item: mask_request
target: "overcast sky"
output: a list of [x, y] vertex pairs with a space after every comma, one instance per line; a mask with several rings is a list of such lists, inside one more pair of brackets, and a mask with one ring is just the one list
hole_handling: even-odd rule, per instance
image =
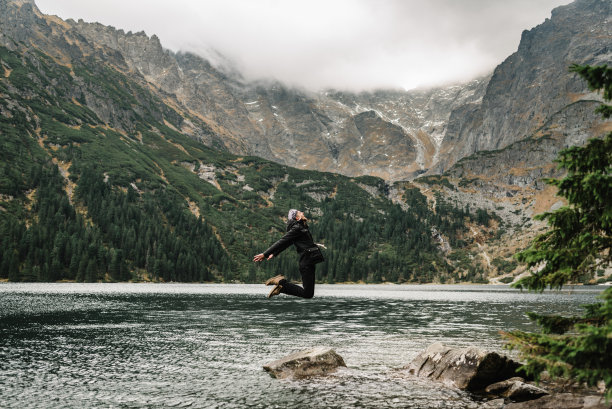
[[149, 35], [157, 34], [163, 46], [174, 51], [191, 51], [207, 57], [213, 49], [227, 57], [247, 79], [274, 78], [287, 84], [315, 90], [330, 88], [358, 91], [376, 88], [412, 88], [468, 80], [490, 71], [517, 49], [522, 31], [534, 27], [549, 18], [552, 8], [571, 2], [566, 0], [244, 0], [37, 0], [37, 5], [44, 13], [91, 22], [95, 21], [134, 32], [143, 30]]

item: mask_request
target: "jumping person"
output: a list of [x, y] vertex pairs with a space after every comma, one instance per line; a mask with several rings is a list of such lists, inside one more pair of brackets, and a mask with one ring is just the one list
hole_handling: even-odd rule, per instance
[[[263, 253], [258, 254], [254, 256], [253, 261], [258, 262], [271, 259], [293, 244], [300, 256], [299, 263], [299, 270], [302, 277], [303, 287], [288, 282], [283, 275], [278, 275], [267, 280], [265, 285], [275, 285], [268, 295], [268, 299], [281, 293], [304, 298], [312, 298], [314, 294], [315, 278], [315, 267], [316, 263], [322, 261], [322, 257], [310, 234], [306, 218], [302, 212], [295, 209], [291, 209], [288, 214], [286, 233], [283, 237], [271, 246]], [[320, 258], [310, 255], [314, 252], [319, 254]]]

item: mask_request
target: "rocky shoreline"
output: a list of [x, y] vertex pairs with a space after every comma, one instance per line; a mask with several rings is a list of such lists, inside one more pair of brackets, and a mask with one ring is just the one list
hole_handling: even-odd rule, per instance
[[[423, 378], [471, 393], [481, 409], [612, 409], [612, 402], [606, 402], [601, 390], [577, 386], [570, 386], [561, 382], [549, 380], [545, 375], [538, 384], [520, 373], [520, 363], [496, 352], [485, 351], [475, 347], [453, 348], [440, 343], [434, 343], [419, 354], [407, 365], [399, 370], [410, 376]], [[263, 366], [271, 376], [281, 379], [302, 379], [317, 376], [326, 376], [346, 365], [343, 358], [332, 349], [323, 347], [317, 347], [293, 353]]]

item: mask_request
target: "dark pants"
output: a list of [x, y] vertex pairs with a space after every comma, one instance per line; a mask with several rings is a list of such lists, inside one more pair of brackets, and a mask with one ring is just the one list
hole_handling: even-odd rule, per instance
[[291, 283], [286, 280], [281, 280], [280, 283], [282, 287], [281, 293], [304, 298], [311, 298], [314, 296], [315, 278], [315, 264], [311, 263], [307, 255], [303, 253], [300, 258], [300, 263], [299, 270], [301, 274], [303, 283], [303, 287]]

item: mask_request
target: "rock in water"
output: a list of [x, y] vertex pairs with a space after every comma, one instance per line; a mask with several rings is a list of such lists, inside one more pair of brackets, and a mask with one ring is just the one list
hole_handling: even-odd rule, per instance
[[524, 382], [524, 378], [516, 377], [504, 381], [498, 382], [488, 386], [485, 390], [485, 392], [509, 398], [511, 401], [519, 402], [536, 399], [543, 396], [548, 395], [548, 392], [538, 387]]
[[501, 396], [505, 393], [516, 383], [525, 381], [525, 379], [521, 377], [514, 377], [509, 379], [498, 382], [490, 385], [485, 388], [485, 393], [492, 394]]
[[263, 368], [276, 378], [300, 378], [312, 376], [324, 375], [332, 372], [341, 366], [346, 368], [343, 358], [332, 349], [324, 347], [316, 347], [294, 353], [266, 365]]
[[537, 386], [522, 382], [515, 382], [506, 392], [503, 396], [508, 397], [511, 401], [519, 402], [531, 400], [539, 398], [543, 396], [548, 395], [548, 392], [541, 388], [537, 387]]
[[431, 345], [423, 352], [418, 355], [406, 368], [410, 373], [420, 377], [426, 377], [460, 389], [472, 391], [480, 391], [490, 384], [516, 376], [516, 371], [520, 364], [494, 352], [488, 352], [472, 347], [458, 349], [449, 347], [440, 343], [436, 343]]

